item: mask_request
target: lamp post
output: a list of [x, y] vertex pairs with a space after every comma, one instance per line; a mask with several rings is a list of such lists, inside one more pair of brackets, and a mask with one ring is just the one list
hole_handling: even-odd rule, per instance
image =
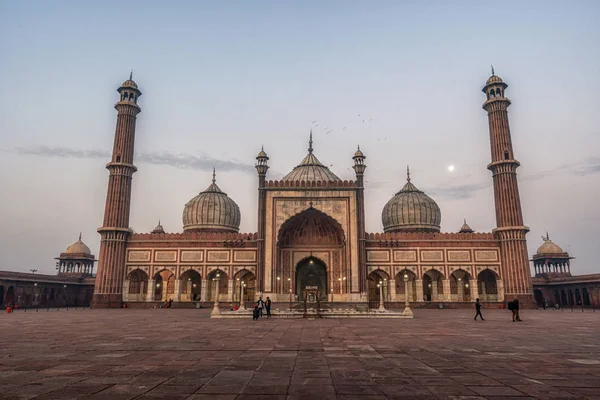
[[405, 308], [403, 312], [403, 314], [411, 316], [413, 315], [412, 310], [411, 310], [409, 305], [408, 290], [408, 274], [404, 274], [405, 292]]
[[293, 310], [292, 309], [292, 294], [291, 283], [291, 279], [289, 276], [287, 280], [288, 280], [289, 298], [289, 311]]
[[380, 280], [378, 284], [379, 289], [380, 293], [380, 300], [379, 311], [386, 311], [384, 306], [383, 289], [383, 281]]
[[219, 286], [220, 274], [218, 271], [215, 278], [214, 279], [216, 283], [215, 299], [213, 309], [211, 316], [218, 315], [220, 315], [219, 304]]
[[247, 311], [246, 310], [244, 299], [244, 293], [246, 285], [246, 283], [242, 280], [240, 284], [240, 301], [239, 310], [243, 311]]

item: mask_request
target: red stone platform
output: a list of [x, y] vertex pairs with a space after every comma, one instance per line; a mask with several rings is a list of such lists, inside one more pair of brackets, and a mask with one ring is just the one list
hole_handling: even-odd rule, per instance
[[210, 310], [160, 309], [70, 310], [0, 313], [0, 399], [17, 399], [331, 399], [600, 399], [600, 312], [522, 310], [523, 322], [513, 323], [508, 310], [484, 310], [485, 322], [474, 321], [472, 310], [415, 310], [415, 320], [303, 319], [262, 319], [258, 321], [234, 319], [209, 319]]

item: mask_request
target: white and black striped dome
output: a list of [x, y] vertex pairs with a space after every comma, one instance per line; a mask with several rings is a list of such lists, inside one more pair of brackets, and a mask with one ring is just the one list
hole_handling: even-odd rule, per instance
[[205, 190], [193, 198], [185, 205], [183, 213], [183, 227], [184, 231], [219, 231], [238, 232], [241, 219], [241, 213], [238, 205], [230, 198], [216, 184], [215, 173], [213, 170], [213, 180], [211, 185]]
[[399, 192], [387, 202], [382, 211], [382, 220], [384, 232], [408, 231], [435, 232], [440, 232], [441, 212], [439, 207], [435, 201], [423, 192], [416, 188], [410, 181], [410, 175], [408, 172], [407, 182]]

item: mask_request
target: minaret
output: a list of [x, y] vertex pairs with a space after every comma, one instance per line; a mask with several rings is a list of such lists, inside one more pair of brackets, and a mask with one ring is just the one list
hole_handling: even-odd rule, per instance
[[129, 227], [130, 208], [132, 177], [137, 168], [133, 165], [136, 116], [141, 110], [137, 103], [139, 97], [142, 93], [130, 75], [129, 79], [124, 82], [118, 90], [121, 100], [115, 104], [115, 108], [118, 112], [112, 158], [106, 167], [109, 171], [109, 178], [103, 226], [97, 230], [101, 236], [99, 259], [92, 306], [98, 308], [121, 307], [124, 275], [125, 270], [126, 244], [130, 232]]
[[520, 164], [514, 157], [507, 110], [511, 102], [505, 95], [505, 90], [508, 85], [499, 77], [495, 75], [492, 66], [492, 75], [487, 81], [482, 91], [486, 93], [487, 99], [483, 105], [488, 114], [492, 161], [487, 168], [492, 172], [493, 180], [497, 228], [493, 231], [500, 242], [500, 247], [505, 296], [506, 300], [521, 298], [527, 302], [532, 302], [532, 287], [526, 242], [526, 235], [530, 228], [524, 226], [517, 177], [517, 169]]
[[257, 267], [256, 281], [258, 285], [258, 290], [260, 293], [264, 292], [264, 279], [265, 257], [265, 247], [266, 211], [266, 174], [269, 168], [268, 163], [269, 157], [262, 147], [256, 158], [257, 161], [255, 167], [259, 177], [259, 185], [258, 192], [259, 196], [258, 201], [258, 232], [259, 241], [257, 249], [258, 269]]
[[362, 152], [359, 146], [353, 157], [354, 163], [353, 168], [356, 175], [357, 197], [357, 204], [356, 206], [357, 214], [358, 251], [359, 277], [359, 286], [361, 294], [366, 294], [367, 290], [366, 283], [367, 283], [366, 256], [365, 237], [366, 233], [365, 220], [364, 186], [364, 173], [366, 169], [365, 161], [366, 157]]

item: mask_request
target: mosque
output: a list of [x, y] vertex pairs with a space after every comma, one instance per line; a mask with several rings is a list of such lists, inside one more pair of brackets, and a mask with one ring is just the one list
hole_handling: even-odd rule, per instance
[[415, 303], [466, 303], [478, 298], [487, 303], [502, 303], [507, 299], [520, 298], [527, 302], [533, 302], [533, 290], [525, 237], [529, 229], [523, 222], [517, 178], [518, 161], [514, 158], [507, 109], [511, 102], [505, 95], [507, 84], [493, 73], [482, 88], [485, 96], [483, 107], [488, 115], [492, 162], [486, 167], [492, 172], [497, 225], [491, 232], [475, 232], [465, 223], [458, 232], [440, 233], [441, 211], [435, 201], [418, 188], [408, 170], [405, 184], [387, 203], [382, 211], [383, 233], [365, 232], [364, 174], [367, 168], [366, 155], [359, 149], [350, 157], [356, 180], [342, 180], [316, 157], [311, 133], [307, 154], [292, 171], [280, 180], [268, 180], [269, 157], [263, 149], [256, 156], [258, 208], [258, 225], [255, 233], [239, 233], [241, 212], [235, 201], [225, 193], [226, 183], [217, 182], [215, 173], [208, 187], [185, 205], [182, 218], [183, 232], [167, 233], [160, 224], [150, 233], [135, 233], [129, 227], [132, 176], [137, 169], [134, 164], [134, 138], [141, 91], [131, 77], [119, 87], [119, 100], [115, 106], [118, 114], [112, 158], [106, 167], [110, 171], [103, 227], [98, 229], [101, 240], [93, 302], [94, 307], [117, 307], [124, 303], [158, 302], [171, 299], [175, 302], [210, 302], [216, 298], [224, 302], [249, 301], [268, 296], [275, 302], [303, 301], [310, 292], [311, 299], [337, 303], [403, 302], [407, 299]]
[[[180, 307], [218, 301], [231, 305], [269, 296], [274, 302], [318, 301], [341, 307], [360, 304], [375, 307], [382, 301], [389, 307], [403, 307], [406, 301], [413, 307], [470, 307], [477, 297], [488, 307], [497, 307], [518, 297], [524, 304], [599, 305], [600, 274], [572, 276], [570, 272], [570, 256], [546, 236], [532, 260], [528, 257], [526, 238], [529, 228], [524, 225], [517, 178], [519, 163], [514, 156], [507, 110], [511, 102], [505, 95], [507, 84], [493, 72], [485, 84], [483, 108], [488, 114], [491, 160], [487, 166], [492, 176], [497, 227], [488, 232], [474, 232], [466, 222], [457, 232], [440, 233], [441, 210], [434, 200], [421, 190], [408, 171], [404, 184], [382, 209], [382, 232], [368, 233], [365, 229], [364, 175], [367, 169], [366, 155], [359, 148], [347, 158], [355, 173], [355, 180], [342, 180], [316, 157], [311, 132], [307, 153], [297, 166], [280, 180], [268, 180], [269, 158], [263, 148], [256, 156], [258, 211], [258, 225], [253, 233], [238, 232], [242, 214], [236, 202], [226, 194], [227, 182], [217, 182], [216, 173], [205, 189], [185, 204], [182, 216], [182, 232], [167, 233], [160, 224], [150, 233], [135, 233], [129, 225], [132, 176], [137, 169], [134, 163], [134, 139], [141, 92], [131, 76], [118, 89], [117, 118], [112, 157], [108, 164], [109, 178], [98, 260], [80, 238], [57, 258], [58, 277], [0, 271], [0, 302], [26, 305], [89, 304], [90, 297], [93, 307], [151, 306], [171, 299]], [[93, 269], [98, 262], [92, 296]], [[534, 264], [535, 276], [531, 277], [530, 260]]]

